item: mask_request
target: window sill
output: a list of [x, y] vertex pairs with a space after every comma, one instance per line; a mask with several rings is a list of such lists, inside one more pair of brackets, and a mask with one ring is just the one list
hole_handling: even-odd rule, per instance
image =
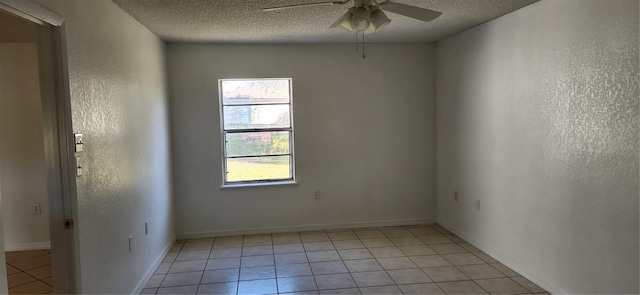
[[252, 187], [256, 187], [275, 186], [292, 185], [296, 185], [299, 183], [296, 181], [289, 180], [287, 181], [270, 182], [260, 183], [251, 183], [229, 184], [224, 184], [220, 187], [223, 189], [241, 188]]

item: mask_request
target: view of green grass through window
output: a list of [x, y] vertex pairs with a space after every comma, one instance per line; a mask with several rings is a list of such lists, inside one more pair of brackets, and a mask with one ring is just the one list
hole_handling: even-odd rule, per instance
[[225, 171], [224, 184], [293, 180], [292, 117], [290, 79], [267, 79], [235, 80], [220, 80], [220, 99], [222, 112], [221, 121], [224, 146], [224, 165]]

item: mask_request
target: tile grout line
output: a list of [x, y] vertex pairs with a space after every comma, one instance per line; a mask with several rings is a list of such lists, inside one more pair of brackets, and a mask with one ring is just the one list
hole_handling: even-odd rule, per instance
[[[383, 270], [387, 275], [394, 283], [395, 287], [403, 294], [404, 294], [404, 290], [403, 292], [402, 289], [400, 289], [397, 283], [389, 273], [387, 269], [381, 264], [377, 257], [374, 256], [374, 259], [378, 262], [376, 263], [380, 264]], [[381, 228], [377, 228], [391, 243], [395, 245], [391, 240], [389, 236], [379, 229]], [[417, 267], [417, 265], [410, 259], [409, 259], [411, 262], [412, 263]]]
[[[445, 260], [445, 261], [450, 262], [443, 257], [442, 258], [442, 254], [441, 254], [429, 246], [429, 244], [425, 242], [421, 239], [417, 237], [415, 238], [417, 238], [422, 242], [438, 256]], [[432, 281], [434, 285], [438, 287], [441, 291], [446, 293], [446, 291], [440, 287], [440, 285], [423, 270], [422, 267], [419, 267]], [[439, 233], [439, 234], [445, 236], [441, 233], [436, 229], [430, 226], [427, 227], [431, 229], [432, 229]]]
[[[346, 270], [349, 275], [354, 283], [356, 289], [358, 289], [358, 293], [362, 293], [359, 288], [351, 272], [347, 267], [342, 256], [341, 256], [339, 251], [338, 250], [335, 246], [334, 241], [330, 239], [333, 246], [341, 259], [341, 261], [345, 267]], [[361, 243], [362, 243], [355, 233], [351, 228], [350, 231], [350, 232], [356, 236], [357, 240]], [[371, 254], [368, 250], [367, 248], [367, 251]]]
[[[311, 270], [311, 275], [314, 281], [315, 287], [316, 285], [316, 290], [318, 293], [320, 292], [315, 275], [311, 266], [311, 263], [308, 257], [304, 242], [302, 241], [302, 237], [300, 236], [301, 243], [304, 251], [307, 262], [309, 266], [310, 272]], [[300, 291], [303, 292], [305, 291]], [[326, 235], [326, 232], [325, 233]]]
[[[181, 251], [184, 246], [184, 245], [186, 242], [181, 244], [183, 245], [178, 250], [176, 256], [176, 258], [172, 259], [171, 264], [169, 267], [169, 270], [168, 268], [167, 273], [163, 274], [163, 277], [155, 291], [154, 294], [158, 294], [157, 293], [160, 289], [169, 272], [172, 267], [175, 260]], [[174, 245], [176, 244], [174, 241]], [[154, 274], [155, 275], [156, 275], [155, 271]], [[173, 248], [173, 245], [172, 246]], [[164, 259], [163, 260], [164, 262]], [[156, 270], [157, 272], [157, 269]], [[144, 291], [144, 288], [143, 289]]]
[[[277, 271], [277, 267], [275, 259], [275, 248], [273, 242], [273, 234], [270, 234], [269, 237], [271, 240], [271, 247], [273, 255], [272, 254], [274, 266], [273, 264], [275, 280], [276, 284], [276, 290], [278, 294], [280, 293], [278, 281]], [[241, 272], [241, 269], [240, 270]]]
[[[450, 282], [455, 282], [470, 281], [472, 282], [479, 287], [488, 294], [492, 294], [491, 293], [479, 284], [475, 281], [477, 280], [471, 278], [458, 267], [463, 265], [456, 265], [444, 257], [442, 256], [448, 254], [441, 254], [438, 252], [434, 250], [439, 256], [452, 265], [452, 267], [459, 271], [469, 279], [469, 280], [444, 281], [439, 283]], [[469, 253], [483, 261], [485, 265], [486, 264], [492, 267], [491, 265], [487, 263], [483, 260], [478, 257], [472, 252], [458, 244], [460, 243], [450, 239], [452, 243], [461, 247], [466, 251], [468, 252], [464, 253], [448, 253], [451, 254], [465, 254]], [[446, 237], [446, 234], [452, 234], [450, 233], [443, 233], [436, 228], [433, 228], [442, 235]], [[440, 289], [444, 291], [440, 285], [441, 284], [436, 283], [436, 284]], [[450, 244], [448, 243], [434, 243], [437, 244]]]
[[[242, 235], [242, 241], [240, 245], [240, 259], [238, 269], [238, 277], [236, 285], [236, 293], [234, 294], [239, 294], [239, 289], [241, 281], [240, 282], [240, 277], [241, 273], [243, 256], [244, 250], [244, 242], [246, 235]], [[277, 289], [277, 281], [276, 283], [276, 291]]]
[[211, 243], [211, 247], [210, 247], [208, 252], [206, 261], [204, 269], [203, 269], [201, 277], [196, 288], [196, 295], [200, 289], [201, 283], [204, 277], [204, 273], [206, 272], [206, 267], [208, 263], [216, 238], [213, 238], [213, 240]]
[[[414, 255], [417, 256], [437, 256], [446, 261], [455, 269], [465, 275], [468, 279], [462, 280], [435, 282], [425, 271], [423, 267], [418, 266], [405, 251], [401, 249], [399, 245], [391, 239], [391, 237], [386, 233], [382, 232], [381, 227], [373, 228], [368, 228], [368, 230], [376, 230], [381, 232], [386, 239], [390, 241], [392, 245], [387, 246], [399, 249], [402, 254], [403, 252], [404, 257], [410, 260], [413, 265], [417, 267], [425, 276], [431, 280], [431, 283], [440, 288], [440, 283], [451, 282], [471, 281], [483, 290], [488, 291], [478, 283], [478, 280], [472, 279], [465, 274], [459, 267], [467, 265], [456, 265], [444, 257], [445, 254], [441, 254], [430, 247], [431, 246], [422, 240], [405, 226], [396, 228], [401, 229], [409, 232], [410, 235], [404, 236], [396, 236], [396, 238], [414, 238], [420, 240], [421, 244], [417, 244], [413, 245], [409, 244], [404, 246], [424, 246], [432, 250], [435, 254], [427, 255]], [[523, 285], [519, 283], [502, 271], [498, 269], [492, 264], [478, 256], [477, 253], [484, 253], [480, 251], [476, 253], [460, 245], [461, 243], [465, 243], [464, 239], [460, 241], [459, 240], [451, 238], [447, 244], [453, 244], [463, 248], [466, 252], [458, 253], [449, 253], [452, 254], [471, 254], [482, 261], [482, 264], [470, 264], [473, 265], [487, 265], [503, 275], [500, 279], [508, 278], [510, 282], [515, 282], [516, 285], [531, 293], [533, 292]], [[311, 262], [309, 261], [308, 252], [304, 245], [299, 232], [296, 232], [300, 238], [300, 243], [302, 246], [306, 259], [306, 263], [310, 266], [312, 277], [313, 277], [317, 292], [319, 293], [320, 291], [316, 278], [316, 274], [311, 267]], [[274, 270], [277, 292], [281, 291], [278, 285], [278, 274], [275, 255], [275, 245], [273, 241], [273, 234], [269, 234], [271, 241], [271, 250], [273, 254]], [[346, 269], [346, 265], [345, 261], [338, 250], [335, 244], [336, 241], [343, 241], [338, 239], [334, 240], [328, 236], [328, 231], [320, 231], [326, 235], [334, 250], [337, 254], [342, 264]], [[354, 249], [364, 249], [371, 254], [371, 248], [381, 248], [379, 247], [369, 247], [364, 244], [361, 237], [356, 234], [353, 228], [347, 230], [347, 231], [355, 234], [357, 239], [356, 240], [363, 244], [364, 248], [351, 248]], [[394, 286], [400, 290], [400, 292], [404, 293], [397, 282], [389, 273], [392, 269], [381, 268], [391, 279], [396, 285], [386, 285], [389, 286]], [[427, 224], [425, 227], [435, 230], [437, 234], [443, 236], [450, 235], [452, 233], [444, 232], [436, 227]], [[242, 236], [243, 240], [241, 248], [240, 261], [244, 260], [244, 245], [245, 247], [244, 238], [247, 236]], [[347, 267], [347, 272], [355, 284], [355, 280], [353, 274], [359, 272], [352, 272]], [[379, 260], [381, 258], [387, 258], [385, 257], [379, 257], [372, 256], [376, 263], [381, 264]], [[237, 282], [236, 293], [240, 292], [239, 291], [240, 276], [236, 281]], [[209, 249], [209, 255], [207, 258], [207, 264], [213, 249], [213, 247]], [[357, 260], [366, 260], [372, 258], [364, 258], [360, 259], [351, 259], [348, 261]], [[343, 289], [344, 287], [336, 288], [326, 289], [329, 290], [334, 290]], [[415, 269], [413, 268], [400, 268], [400, 270], [411, 269]], [[170, 267], [175, 263], [175, 258], [174, 258]], [[242, 269], [242, 264], [240, 264], [239, 271]], [[417, 284], [422, 284], [420, 283], [411, 283], [408, 285]], [[356, 289], [360, 290], [356, 283]], [[382, 286], [370, 286], [373, 287], [384, 287]], [[204, 277], [202, 275], [200, 283]], [[197, 285], [199, 291], [200, 284]], [[163, 282], [166, 277], [167, 273], [163, 279]], [[367, 272], [374, 272], [372, 271], [364, 271]], [[330, 273], [333, 274], [340, 274], [338, 273]], [[301, 277], [299, 276], [291, 276], [294, 277]], [[294, 242], [289, 244], [295, 244]], [[440, 244], [439, 242], [434, 244]], [[322, 249], [317, 251], [323, 251]], [[325, 260], [320, 262], [326, 262]], [[206, 270], [206, 266], [203, 274]], [[304, 292], [303, 290], [298, 292]], [[396, 234], [388, 233], [394, 235]], [[346, 250], [352, 249], [350, 248]]]
[[[467, 277], [471, 281], [476, 285], [479, 287], [488, 294], [492, 294], [489, 292], [479, 284], [477, 283], [475, 279], [473, 279], [470, 277], [459, 268], [458, 265], [453, 264], [452, 262], [443, 257], [443, 259], [444, 259], [450, 263], [455, 269], [459, 271]], [[468, 280], [464, 280], [462, 281], [466, 281]]]
[[[5, 262], [5, 267], [10, 266], [14, 268], [19, 271], [19, 272], [10, 275], [15, 275], [17, 274], [24, 273], [25, 275], [35, 280], [14, 286], [9, 289], [11, 289], [30, 284], [38, 282], [43, 284], [52, 289], [46, 293], [49, 293], [53, 291], [53, 286], [42, 280], [52, 277], [51, 276], [40, 279], [26, 272], [51, 265], [50, 263], [45, 265], [43, 265], [29, 269], [23, 269], [12, 264], [17, 263], [49, 255], [51, 255], [51, 253], [45, 250], [34, 250], [37, 251], [41, 251], [45, 254], [38, 255], [20, 260], [11, 262], [12, 263]], [[6, 253], [17, 252], [28, 252], [26, 251], [12, 251], [8, 252], [4, 252], [6, 257]], [[51, 257], [49, 257], [49, 262], [51, 261]], [[8, 273], [7, 278], [10, 276]]]
[[[10, 288], [8, 289], [10, 289], [36, 282], [41, 282], [50, 287], [53, 287], [43, 281], [31, 275], [26, 272], [19, 269], [21, 271], [10, 275], [13, 275], [23, 273], [28, 276], [34, 279], [33, 281], [26, 282], [19, 285], [14, 286]], [[10, 276], [9, 274], [8, 276]]]
[[[526, 290], [530, 292], [527, 288], [523, 286], [501, 271], [479, 257], [469, 250], [463, 247], [468, 253], [452, 253], [453, 254], [471, 254], [479, 259], [485, 263], [479, 264], [456, 265], [450, 261], [443, 257], [443, 259], [447, 260], [453, 267], [465, 275], [470, 280], [458, 280], [461, 281], [471, 281], [473, 282], [482, 289], [488, 294], [492, 294], [490, 292], [477, 282], [478, 280], [495, 279], [507, 279], [513, 282], [522, 287]], [[461, 269], [460, 270], [460, 266], [479, 265], [485, 265], [485, 264], [491, 268], [497, 271], [505, 277], [492, 278], [476, 279], [472, 278]], [[457, 242], [453, 242], [458, 245], [462, 243], [467, 243], [465, 242]]]
[[[451, 266], [458, 270], [462, 273], [468, 278], [468, 277], [465, 273], [458, 269], [456, 265], [455, 265], [445, 258], [437, 251], [428, 246], [431, 244], [429, 244], [419, 239], [422, 242], [429, 248], [438, 256], [446, 261], [451, 264]], [[445, 281], [437, 282], [434, 280], [427, 274], [427, 275], [437, 287], [441, 290], [446, 293], [439, 284], [440, 283], [447, 282], [451, 282], [466, 281], [468, 280], [463, 280]], [[431, 245], [441, 244], [455, 243], [457, 245], [452, 239], [450, 242], [440, 243], [432, 243]], [[428, 227], [433, 229], [441, 235], [444, 236], [444, 234], [440, 233], [437, 229], [430, 226]], [[422, 268], [423, 267], [419, 267], [422, 271], [426, 273]]]

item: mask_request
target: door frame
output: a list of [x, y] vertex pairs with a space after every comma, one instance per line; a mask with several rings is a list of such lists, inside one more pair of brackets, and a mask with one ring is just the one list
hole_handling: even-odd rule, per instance
[[38, 42], [38, 54], [39, 60], [42, 108], [44, 125], [45, 153], [47, 166], [50, 238], [51, 242], [52, 272], [54, 283], [54, 293], [65, 294], [81, 293], [79, 265], [79, 250], [76, 243], [79, 239], [78, 226], [73, 226], [69, 229], [65, 229], [65, 220], [71, 219], [78, 223], [75, 166], [76, 168], [75, 146], [72, 123], [65, 29], [64, 19], [59, 15], [28, 0], [0, 0], [0, 9], [35, 23], [39, 25], [37, 32], [39, 40], [51, 40], [44, 42]]

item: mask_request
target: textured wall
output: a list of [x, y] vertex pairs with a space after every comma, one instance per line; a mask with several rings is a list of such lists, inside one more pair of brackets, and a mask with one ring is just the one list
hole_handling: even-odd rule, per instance
[[[435, 45], [415, 43], [411, 44], [372, 44], [367, 46], [368, 58], [363, 60], [355, 51], [355, 45], [193, 45], [171, 44], [167, 47], [171, 107], [174, 179], [176, 199], [177, 233], [211, 235], [236, 230], [309, 228], [364, 223], [412, 222], [435, 218]], [[221, 78], [237, 78], [293, 77], [296, 167], [298, 185], [289, 186], [219, 189], [222, 181], [221, 146], [217, 81]], [[313, 197], [315, 189], [320, 189], [322, 198], [314, 201]]]
[[[0, 168], [0, 177], [2, 181], [2, 217], [4, 225], [4, 244], [7, 251], [38, 249], [45, 249], [49, 247], [49, 215], [46, 166], [44, 145], [43, 122], [39, 79], [37, 43], [0, 43], [0, 157], [2, 161]], [[33, 215], [32, 203], [41, 203], [42, 214]], [[27, 27], [34, 26], [27, 23]]]
[[[606, 0], [564, 1], [544, 0], [481, 26], [439, 42], [437, 47], [438, 137], [438, 220], [521, 270], [551, 291], [577, 293], [638, 293], [639, 206], [638, 139], [638, 79], [639, 9], [637, 0]], [[452, 201], [455, 189], [460, 192], [460, 202]], [[476, 199], [481, 200], [481, 211], [474, 210]]]
[[[170, 241], [174, 233], [171, 192], [169, 130], [165, 74], [164, 43], [109, 0], [38, 0], [39, 4], [58, 13], [65, 18], [67, 43], [72, 115], [74, 132], [84, 133], [85, 151], [82, 161], [84, 175], [77, 179], [77, 224], [80, 238], [78, 242], [81, 277], [81, 293], [130, 293], [162, 250]], [[128, 253], [128, 235], [134, 235], [133, 251]], [[144, 234], [144, 221], [149, 221], [149, 236]]]

